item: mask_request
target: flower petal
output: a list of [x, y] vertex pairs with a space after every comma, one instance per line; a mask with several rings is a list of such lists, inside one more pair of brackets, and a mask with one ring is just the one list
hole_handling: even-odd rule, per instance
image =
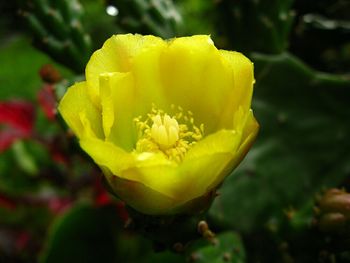
[[221, 56], [225, 62], [227, 68], [230, 69], [233, 74], [234, 84], [231, 88], [230, 93], [226, 99], [226, 106], [224, 110], [221, 114], [221, 123], [220, 127], [228, 129], [234, 128], [233, 125], [233, 119], [232, 117], [239, 107], [242, 107], [243, 111], [246, 112], [250, 109], [251, 101], [253, 90], [253, 85], [255, 81], [253, 73], [253, 65], [251, 61], [246, 57], [242, 54], [238, 52], [234, 52], [230, 51], [220, 50]]
[[200, 141], [195, 144], [187, 153], [185, 157], [184, 162], [189, 162], [193, 159], [205, 155], [210, 155], [214, 153], [224, 153], [228, 152], [232, 153], [236, 151], [240, 143], [241, 135], [234, 130], [221, 130], [217, 132], [207, 136]]
[[133, 62], [133, 58], [148, 48], [155, 45], [163, 44], [164, 42], [162, 39], [154, 36], [147, 36], [128, 34], [124, 35], [114, 35], [105, 42], [102, 48], [94, 52], [86, 67], [86, 75], [87, 83], [89, 83], [89, 94], [96, 105], [99, 105], [99, 77], [101, 73], [120, 72], [129, 72]]
[[215, 130], [220, 116], [233, 85], [233, 77], [232, 70], [226, 67], [219, 51], [217, 50], [209, 36], [203, 35], [199, 36], [176, 38], [170, 42], [168, 47], [161, 56], [161, 72], [164, 92], [169, 104], [183, 107], [186, 111], [189, 110], [194, 113], [195, 120], [197, 125], [204, 123], [206, 132], [210, 133]]
[[106, 167], [110, 170], [115, 174], [119, 175], [124, 170], [134, 165], [135, 161], [131, 154], [127, 153], [122, 149], [116, 146], [110, 142], [106, 142], [100, 139], [94, 138], [89, 138], [85, 137], [80, 140], [80, 145], [91, 157], [95, 162], [97, 164], [101, 167]]
[[143, 48], [145, 49], [133, 58], [133, 64], [131, 67], [131, 71], [134, 77], [136, 90], [136, 96], [139, 102], [135, 105], [137, 111], [139, 115], [145, 115], [151, 111], [153, 103], [157, 108], [167, 111], [171, 108], [164, 98], [164, 88], [162, 84], [161, 67], [159, 62], [162, 54], [167, 47], [167, 43], [164, 41], [151, 46]]
[[106, 177], [111, 187], [116, 194], [123, 200], [127, 200], [128, 204], [135, 209], [143, 213], [152, 215], [169, 213], [172, 209], [178, 203], [170, 197], [156, 191], [146, 186], [142, 183], [121, 178], [112, 174], [108, 169], [103, 169]]
[[103, 171], [109, 184], [110, 184], [111, 188], [116, 195], [123, 200], [127, 200], [128, 204], [135, 209], [145, 214], [156, 215], [177, 214], [179, 213], [194, 214], [202, 212], [206, 210], [210, 204], [214, 196], [213, 193], [209, 193], [203, 196], [185, 202], [181, 202], [154, 190], [146, 186], [142, 183], [121, 178], [112, 174], [108, 169], [104, 168]]
[[206, 193], [211, 190], [215, 184], [222, 181], [224, 177], [230, 173], [233, 169], [232, 164], [236, 156], [236, 152], [241, 141], [241, 135], [237, 132], [233, 130], [221, 130], [208, 136], [194, 145], [186, 155], [184, 160], [180, 167], [180, 172], [179, 176], [187, 179], [183, 179], [181, 188], [186, 196], [186, 200], [190, 200]]
[[153, 153], [131, 154], [116, 146], [110, 142], [106, 142], [102, 140], [93, 138], [83, 138], [80, 142], [81, 147], [86, 151], [99, 166], [108, 168], [112, 173], [120, 178], [140, 183], [170, 198], [176, 198], [176, 194], [174, 190], [179, 183], [180, 179], [177, 175], [177, 164], [169, 160], [162, 154]]
[[187, 179], [182, 182], [181, 188], [183, 192], [182, 196], [188, 200], [201, 196], [216, 188], [233, 170], [242, 160], [248, 151], [255, 139], [258, 131], [258, 124], [250, 110], [247, 114], [243, 114], [243, 110], [237, 110], [235, 118], [237, 130], [221, 130], [213, 134], [206, 137], [194, 145], [186, 155], [184, 160], [180, 167], [179, 176], [185, 175]]
[[180, 184], [181, 180], [177, 173], [177, 164], [166, 157], [162, 154], [158, 153], [143, 153], [136, 156], [137, 159], [136, 164], [128, 169], [123, 170], [120, 177], [130, 180], [142, 183], [143, 184], [151, 189], [171, 198], [176, 200], [180, 198], [179, 197], [176, 190], [178, 185]]
[[79, 138], [86, 137], [94, 137], [103, 138], [104, 136], [103, 130], [101, 124], [101, 115], [98, 109], [94, 105], [91, 101], [87, 93], [86, 82], [81, 82], [75, 84], [69, 88], [64, 96], [61, 101], [58, 108], [61, 114], [68, 125]]
[[131, 73], [122, 73], [117, 72], [113, 73], [100, 74], [100, 92], [102, 116], [103, 128], [106, 137], [106, 141], [110, 141], [126, 150], [131, 151], [136, 143], [137, 136], [133, 121], [136, 106], [135, 95], [134, 81]]
[[237, 152], [238, 159], [237, 160], [237, 164], [241, 162], [245, 156], [255, 140], [257, 136], [259, 129], [259, 125], [254, 116], [252, 110], [250, 110], [248, 114], [245, 126], [243, 130], [242, 139], [242, 141]]

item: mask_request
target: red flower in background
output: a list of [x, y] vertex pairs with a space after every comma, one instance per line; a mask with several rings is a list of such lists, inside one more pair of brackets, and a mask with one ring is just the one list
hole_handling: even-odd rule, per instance
[[39, 92], [37, 96], [39, 104], [44, 112], [46, 116], [49, 120], [53, 121], [55, 120], [56, 112], [56, 99], [53, 86], [50, 84], [45, 84]]
[[34, 107], [32, 103], [24, 101], [18, 100], [13, 100], [11, 101], [6, 101], [0, 102], [0, 152], [2, 152], [9, 148], [15, 141], [19, 139], [23, 139], [27, 138], [31, 136], [34, 124], [35, 116]]
[[58, 70], [52, 65], [50, 64], [46, 64], [41, 67], [39, 74], [41, 78], [44, 83], [43, 87], [40, 90], [37, 95], [37, 97], [39, 104], [46, 116], [50, 121], [55, 121], [57, 102], [54, 90], [54, 84], [57, 83], [62, 80], [62, 77]]
[[120, 201], [116, 201], [115, 198], [112, 198], [106, 189], [102, 184], [101, 178], [100, 177], [96, 177], [94, 182], [95, 198], [95, 205], [98, 206], [114, 205], [116, 209], [119, 218], [125, 223], [129, 220], [129, 215], [124, 203], [124, 202]]

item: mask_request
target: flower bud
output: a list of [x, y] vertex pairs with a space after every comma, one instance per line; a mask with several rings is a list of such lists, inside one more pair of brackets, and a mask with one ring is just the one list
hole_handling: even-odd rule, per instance
[[329, 189], [320, 199], [318, 203], [318, 225], [321, 231], [333, 233], [343, 234], [350, 233], [350, 194], [345, 191], [337, 189]]

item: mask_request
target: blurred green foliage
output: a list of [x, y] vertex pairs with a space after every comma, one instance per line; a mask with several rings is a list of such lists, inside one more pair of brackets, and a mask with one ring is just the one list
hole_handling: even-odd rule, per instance
[[[207, 216], [210, 227], [217, 235], [215, 242], [206, 240], [198, 234], [198, 240], [188, 244], [178, 244], [173, 249], [179, 253], [159, 248], [130, 228], [124, 229], [123, 211], [118, 200], [107, 198], [96, 183], [99, 179], [98, 172], [90, 161], [78, 148], [74, 139], [63, 131], [59, 119], [53, 122], [47, 119], [40, 107], [36, 109], [35, 139], [17, 142], [0, 156], [0, 262], [80, 262], [302, 262], [350, 262], [348, 236], [320, 229], [314, 211], [320, 209], [317, 202], [325, 190], [336, 187], [350, 191], [349, 121], [350, 79], [350, 5], [347, 0], [287, 0], [275, 1], [263, 0], [211, 1], [189, 0], [157, 0], [65, 1], [35, 0], [27, 1], [1, 2], [0, 31], [2, 41], [0, 45], [0, 99], [22, 98], [37, 104], [37, 94], [44, 84], [38, 73], [43, 64], [53, 63], [63, 76], [63, 81], [55, 84], [57, 94], [69, 84], [80, 78], [83, 68], [92, 51], [100, 46], [111, 34], [130, 32], [159, 35], [166, 38], [190, 34], [211, 34], [218, 47], [242, 51], [254, 61], [256, 81], [253, 108], [261, 127], [257, 142], [241, 165], [223, 184]], [[111, 5], [117, 8], [117, 16], [108, 15], [106, 8]]]
[[108, 207], [96, 208], [83, 204], [79, 205], [57, 220], [51, 227], [47, 243], [41, 257], [41, 262], [96, 262], [100, 261], [105, 262], [117, 262], [117, 255], [114, 251], [118, 249], [116, 245], [116, 240], [118, 236], [118, 228], [114, 226], [118, 225], [118, 218], [116, 213]]
[[18, 0], [19, 12], [20, 16], [22, 16], [29, 31], [34, 37], [34, 43], [41, 49], [59, 62], [67, 65], [78, 73], [84, 72], [83, 71], [92, 51], [91, 41], [90, 37], [85, 31], [81, 21], [81, 16], [84, 11], [78, 0], [64, 0], [56, 1], [40, 0], [24, 1]]
[[161, 36], [165, 38], [173, 37], [176, 33], [179, 26], [182, 22], [182, 18], [175, 5], [172, 1], [164, 0], [140, 0], [136, 1], [120, 0], [110, 0], [107, 7], [113, 7], [117, 8], [116, 22], [118, 27], [118, 31], [128, 33], [152, 34]]
[[241, 0], [237, 1], [223, 0], [216, 3], [217, 12], [218, 33], [229, 42], [228, 46], [232, 46], [235, 50], [239, 50], [245, 53], [255, 51], [270, 53], [278, 53], [286, 49], [288, 45], [288, 37], [293, 20], [294, 15], [291, 9], [293, 0]]
[[[33, 100], [36, 98], [36, 94], [40, 88], [41, 82], [39, 74], [38, 75], [39, 70], [43, 64], [54, 63], [47, 55], [36, 50], [30, 45], [30, 41], [23, 36], [18, 34], [13, 34], [4, 39], [4, 40], [0, 45], [1, 50], [0, 53], [1, 68], [0, 75], [0, 84], [1, 82], [0, 96], [1, 100], [19, 97]], [[59, 69], [65, 77], [71, 76], [70, 71], [61, 66]], [[16, 59], [13, 58], [15, 54]]]

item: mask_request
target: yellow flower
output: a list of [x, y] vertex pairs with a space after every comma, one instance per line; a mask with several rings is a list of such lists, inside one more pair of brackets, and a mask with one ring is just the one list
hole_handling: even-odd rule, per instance
[[69, 88], [60, 103], [59, 110], [64, 119], [80, 140], [80, 145], [102, 169], [106, 178], [114, 192], [134, 209], [146, 214], [167, 214], [186, 213], [207, 208], [216, 189], [244, 157], [256, 137], [258, 126], [250, 108], [254, 80], [252, 62], [240, 53], [217, 49], [209, 36], [204, 35], [176, 38], [166, 41], [158, 37], [127, 34], [113, 36], [106, 41], [102, 48], [93, 54], [86, 68], [86, 81], [78, 83]]

